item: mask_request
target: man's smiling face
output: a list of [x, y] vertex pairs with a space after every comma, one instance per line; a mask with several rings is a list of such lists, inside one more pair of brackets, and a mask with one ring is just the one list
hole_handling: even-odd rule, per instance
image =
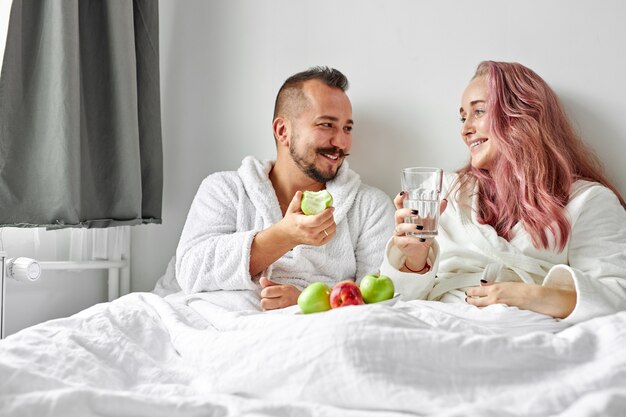
[[316, 79], [305, 83], [302, 88], [306, 103], [299, 115], [293, 119], [289, 150], [294, 163], [311, 178], [319, 182], [326, 182], [332, 180], [351, 149], [352, 141], [351, 133], [353, 124], [351, 104], [346, 94], [339, 89], [329, 87]]

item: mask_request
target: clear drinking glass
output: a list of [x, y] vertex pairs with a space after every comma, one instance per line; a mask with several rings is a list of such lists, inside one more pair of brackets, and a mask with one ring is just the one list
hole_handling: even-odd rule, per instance
[[440, 205], [440, 197], [442, 185], [443, 173], [442, 169], [429, 167], [411, 167], [402, 170], [402, 188], [407, 194], [404, 200], [404, 207], [413, 209], [418, 211], [418, 214], [405, 218], [405, 223], [412, 223], [424, 227], [407, 234], [408, 235], [426, 239], [435, 237], [438, 233], [438, 225]]

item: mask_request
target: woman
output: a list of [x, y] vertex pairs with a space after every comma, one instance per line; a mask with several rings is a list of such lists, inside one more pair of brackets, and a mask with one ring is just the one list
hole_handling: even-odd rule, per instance
[[446, 301], [462, 301], [480, 307], [496, 304], [503, 304], [564, 319], [573, 323], [626, 309], [626, 202], [604, 174], [590, 151], [576, 135], [555, 93], [535, 72], [519, 64], [487, 61], [481, 63], [463, 94], [460, 112], [462, 125], [461, 136], [470, 153], [470, 163], [455, 174], [446, 174], [444, 181], [444, 199], [437, 240], [422, 241], [404, 234], [415, 229], [415, 224], [404, 223], [404, 218], [411, 216], [411, 209], [403, 209], [404, 191], [396, 197], [395, 234], [388, 243], [381, 273], [389, 275], [405, 299], [415, 298]]

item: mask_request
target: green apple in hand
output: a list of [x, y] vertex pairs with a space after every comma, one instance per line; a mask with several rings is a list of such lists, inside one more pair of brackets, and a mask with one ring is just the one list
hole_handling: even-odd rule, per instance
[[306, 314], [326, 311], [331, 309], [330, 300], [330, 288], [325, 283], [319, 282], [314, 282], [306, 287], [300, 294], [297, 301], [302, 313]]
[[360, 283], [360, 288], [364, 301], [368, 304], [380, 302], [393, 298], [395, 289], [393, 282], [388, 276], [379, 274], [368, 274], [363, 277]]
[[330, 193], [326, 190], [322, 190], [317, 192], [311, 191], [304, 191], [301, 201], [301, 208], [302, 212], [306, 215], [314, 215], [322, 212], [326, 208], [331, 206], [333, 202], [333, 199]]

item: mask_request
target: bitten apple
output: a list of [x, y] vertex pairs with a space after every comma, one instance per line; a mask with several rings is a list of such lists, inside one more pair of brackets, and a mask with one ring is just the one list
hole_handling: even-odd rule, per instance
[[334, 285], [330, 294], [330, 304], [332, 308], [336, 308], [351, 305], [360, 305], [364, 303], [363, 297], [358, 285], [354, 281], [345, 280], [347, 281], [342, 281]]
[[330, 288], [324, 282], [314, 282], [306, 287], [300, 294], [297, 301], [302, 313], [306, 314], [330, 310]]
[[360, 283], [360, 288], [364, 301], [369, 304], [384, 301], [392, 298], [394, 295], [395, 288], [392, 280], [388, 276], [379, 274], [368, 274], [363, 277]]
[[301, 203], [301, 208], [302, 212], [306, 215], [315, 215], [321, 213], [325, 209], [329, 207], [333, 204], [333, 199], [331, 194], [326, 190], [324, 189], [316, 192], [312, 191], [304, 191], [302, 196]]

